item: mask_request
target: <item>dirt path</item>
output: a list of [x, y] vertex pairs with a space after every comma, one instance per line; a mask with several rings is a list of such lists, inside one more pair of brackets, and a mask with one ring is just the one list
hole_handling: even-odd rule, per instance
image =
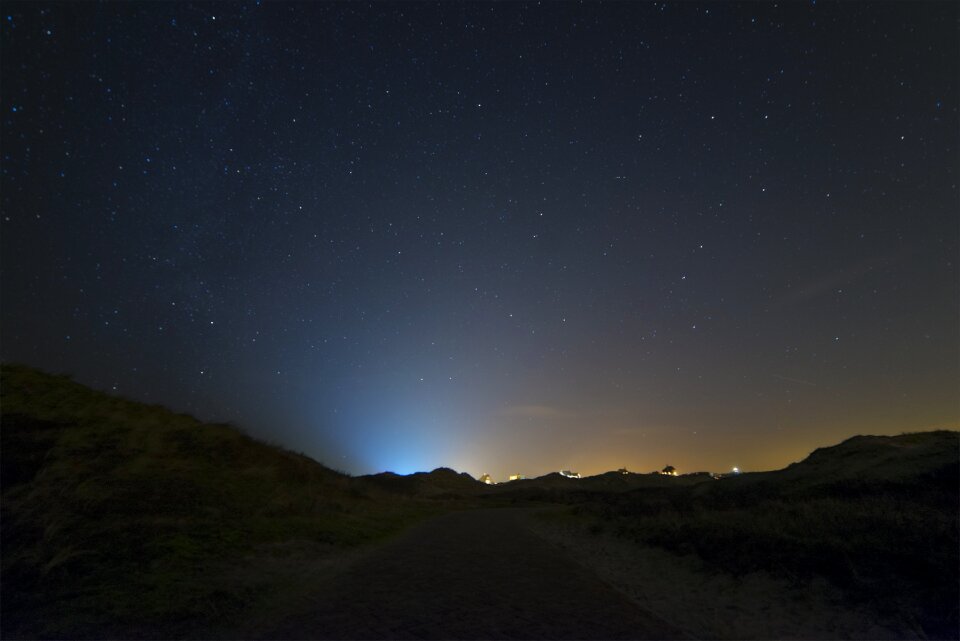
[[271, 638], [420, 639], [575, 639], [678, 638], [677, 632], [645, 612], [570, 559], [561, 550], [529, 531], [524, 524], [532, 511], [517, 509], [486, 509], [444, 515], [418, 525], [352, 564], [348, 569], [331, 578], [297, 610], [307, 613], [290, 618], [263, 636]]

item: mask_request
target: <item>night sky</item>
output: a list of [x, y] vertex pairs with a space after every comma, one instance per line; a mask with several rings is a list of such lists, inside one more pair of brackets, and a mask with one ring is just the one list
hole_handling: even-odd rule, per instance
[[958, 226], [958, 3], [571, 4], [3, 3], [2, 4], [1, 359], [65, 373], [99, 389], [225, 422], [351, 473], [424, 470], [443, 465], [471, 473], [538, 475], [563, 468], [591, 475], [623, 466], [644, 473], [672, 463], [680, 471], [778, 468], [856, 433], [891, 434], [957, 425], [960, 420]]

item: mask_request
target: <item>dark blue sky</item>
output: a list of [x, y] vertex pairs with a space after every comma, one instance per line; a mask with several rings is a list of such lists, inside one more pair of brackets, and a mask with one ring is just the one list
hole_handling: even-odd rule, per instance
[[350, 472], [409, 471], [447, 465], [470, 472], [541, 474], [564, 467], [591, 474], [624, 465], [644, 472], [670, 463], [681, 469], [775, 468], [855, 433], [889, 433], [958, 425], [958, 11], [956, 3], [568, 4], [4, 3], [2, 19], [2, 222], [2, 358], [65, 373], [101, 389], [221, 420]]

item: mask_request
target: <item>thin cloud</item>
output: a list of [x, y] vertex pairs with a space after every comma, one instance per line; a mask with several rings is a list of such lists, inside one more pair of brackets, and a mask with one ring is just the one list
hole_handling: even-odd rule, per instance
[[868, 277], [881, 267], [897, 263], [914, 254], [915, 250], [907, 248], [902, 250], [883, 255], [877, 256], [850, 266], [844, 269], [837, 270], [805, 283], [795, 290], [786, 294], [780, 302], [786, 305], [802, 303], [845, 287], [851, 287], [860, 281]]
[[772, 374], [773, 377], [781, 380], [815, 387], [818, 385], [816, 383], [797, 378], [789, 377], [777, 374]]
[[579, 415], [575, 412], [552, 406], [542, 405], [520, 405], [506, 408], [499, 413], [503, 416], [536, 419], [548, 419], [557, 420], [575, 418]]

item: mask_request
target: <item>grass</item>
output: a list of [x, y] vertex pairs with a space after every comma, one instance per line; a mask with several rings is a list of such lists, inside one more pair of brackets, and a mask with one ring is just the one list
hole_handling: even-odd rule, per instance
[[183, 637], [217, 626], [256, 606], [264, 587], [228, 579], [237, 563], [246, 563], [286, 542], [303, 542], [333, 552], [377, 540], [444, 508], [439, 503], [382, 495], [306, 457], [256, 441], [231, 426], [204, 424], [190, 417], [93, 391], [67, 379], [12, 365], [2, 369], [2, 443], [2, 573], [4, 637]]
[[644, 546], [656, 546], [681, 555], [694, 554], [719, 571], [739, 575], [762, 570], [803, 584], [822, 577], [840, 589], [852, 605], [869, 607], [886, 616], [895, 613], [901, 627], [930, 638], [954, 638], [958, 628], [958, 603], [960, 599], [960, 536], [958, 532], [960, 473], [957, 432], [941, 432], [904, 436], [875, 452], [863, 447], [853, 455], [881, 460], [892, 449], [913, 441], [927, 448], [922, 464], [911, 469], [896, 457], [855, 476], [837, 472], [846, 468], [850, 450], [841, 448], [835, 465], [815, 459], [817, 474], [802, 478], [803, 468], [740, 479], [726, 479], [703, 486], [665, 490], [640, 490], [622, 495], [595, 496], [575, 508], [597, 531], [604, 529]]

